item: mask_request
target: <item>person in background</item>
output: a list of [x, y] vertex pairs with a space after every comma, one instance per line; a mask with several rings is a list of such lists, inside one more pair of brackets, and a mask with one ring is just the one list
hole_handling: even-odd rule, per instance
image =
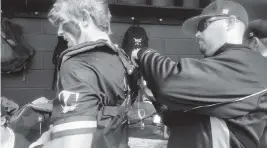
[[166, 123], [170, 129], [170, 135], [167, 148], [258, 148], [261, 144], [262, 134], [266, 126], [267, 110], [267, 59], [262, 56], [243, 43], [243, 37], [248, 25], [248, 15], [244, 7], [237, 3], [232, 1], [216, 1], [207, 6], [203, 11], [201, 15], [186, 20], [182, 28], [188, 34], [196, 37], [200, 47], [200, 52], [206, 57], [200, 60], [188, 58], [181, 59], [177, 64], [169, 58], [161, 55], [156, 51], [150, 48], [146, 49], [134, 50], [132, 53], [132, 60], [139, 68], [147, 82], [147, 86], [152, 92], [157, 101], [167, 106], [170, 112], [164, 116]]
[[[251, 21], [249, 24], [249, 26], [246, 33], [244, 37], [250, 47], [254, 50], [260, 53], [265, 57], [267, 58], [267, 20], [263, 20], [259, 19], [257, 20]], [[267, 124], [263, 132], [262, 137], [260, 141], [261, 146], [260, 144], [259, 148], [266, 148], [267, 146]]]
[[267, 20], [263, 20], [260, 19], [252, 21], [249, 24], [249, 26], [245, 35], [245, 39], [246, 39], [249, 46], [254, 50], [260, 53], [264, 56], [267, 57]]
[[18, 104], [17, 104], [11, 100], [9, 100], [5, 97], [1, 97], [1, 107], [0, 105], [1, 111], [0, 113], [1, 117], [1, 148], [28, 148], [28, 147], [30, 144], [25, 138], [24, 136], [20, 134], [15, 132], [12, 128], [9, 127], [9, 122], [10, 116], [12, 116], [19, 108]]

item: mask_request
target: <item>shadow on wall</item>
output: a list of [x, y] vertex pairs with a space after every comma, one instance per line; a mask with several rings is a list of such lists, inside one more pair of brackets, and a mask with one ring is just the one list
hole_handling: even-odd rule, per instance
[[266, 16], [267, 12], [267, 0], [266, 0], [266, 4], [262, 5], [258, 5], [253, 7], [248, 7], [250, 6], [244, 7], [247, 9], [249, 16], [250, 21], [257, 19], [263, 19], [267, 20], [267, 14]]

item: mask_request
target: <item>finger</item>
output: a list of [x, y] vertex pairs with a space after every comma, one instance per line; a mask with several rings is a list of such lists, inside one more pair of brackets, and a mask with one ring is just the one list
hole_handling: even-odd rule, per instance
[[132, 60], [132, 64], [133, 63], [135, 67], [139, 67], [136, 61], [134, 60]]

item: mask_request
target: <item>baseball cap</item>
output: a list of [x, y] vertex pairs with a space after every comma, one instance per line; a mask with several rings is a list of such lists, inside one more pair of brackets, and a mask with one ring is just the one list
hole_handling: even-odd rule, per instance
[[260, 38], [266, 38], [267, 36], [267, 20], [257, 19], [258, 20], [254, 20], [249, 23], [248, 28], [246, 32], [246, 36], [247, 38], [254, 37], [254, 36]]
[[145, 30], [145, 29], [139, 26], [130, 26], [127, 30], [124, 36], [122, 44], [122, 49], [130, 56], [132, 51], [135, 49], [140, 48], [148, 47], [148, 43], [149, 39]]
[[221, 1], [221, 0], [218, 2], [213, 2], [206, 7], [204, 9], [200, 15], [189, 19], [184, 22], [182, 28], [186, 34], [190, 35], [195, 36], [198, 30], [197, 31], [198, 22], [203, 19], [216, 16], [229, 16], [233, 15], [234, 16], [239, 20], [243, 22], [247, 27], [248, 25], [248, 21], [249, 21], [247, 12], [243, 6], [235, 2], [231, 1]]
[[[1, 96], [1, 107], [0, 105], [1, 111], [0, 113], [1, 117], [1, 126], [6, 124], [9, 120], [10, 116], [11, 116], [19, 109], [19, 105], [14, 102], [15, 101], [10, 100], [5, 97]], [[5, 120], [2, 120], [3, 119]]]
[[19, 105], [12, 100], [10, 100], [5, 97], [2, 97], [1, 95], [1, 117], [7, 115], [12, 115], [19, 109]]

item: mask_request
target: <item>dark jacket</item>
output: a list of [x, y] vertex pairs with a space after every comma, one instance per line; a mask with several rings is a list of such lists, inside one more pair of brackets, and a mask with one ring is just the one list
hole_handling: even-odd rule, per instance
[[[267, 126], [266, 126], [263, 133], [260, 143], [260, 147], [258, 148], [266, 148], [267, 146]], [[266, 125], [267, 125], [267, 124], [266, 123]]]
[[28, 148], [30, 144], [30, 143], [25, 137], [18, 133], [14, 133], [15, 135], [15, 141], [14, 148]]
[[[140, 68], [149, 87], [158, 101], [168, 106], [170, 110], [165, 117], [167, 125], [170, 127], [171, 131], [168, 148], [176, 147], [189, 148], [220, 148], [224, 146], [226, 148], [257, 148], [263, 135], [263, 131], [266, 126], [267, 113], [267, 59], [258, 53], [243, 45], [232, 45], [226, 44], [219, 49], [213, 56], [205, 58], [201, 60], [185, 58], [176, 63], [153, 50], [141, 50], [138, 54]], [[246, 96], [250, 96], [241, 100], [237, 100]]]
[[[76, 121], [93, 121], [97, 122], [97, 114], [101, 106], [117, 106], [121, 104], [125, 98], [125, 78], [127, 73], [122, 61], [118, 56], [115, 50], [100, 40], [99, 42], [81, 44], [75, 47], [70, 48], [66, 50], [61, 54], [58, 84], [58, 97], [54, 102], [54, 106], [51, 119], [54, 125]], [[98, 126], [93, 124], [91, 128], [85, 128], [79, 129], [79, 127], [71, 131], [59, 132], [57, 136], [54, 133], [53, 137], [59, 137], [63, 135], [77, 134], [90, 133], [90, 132], [95, 134], [94, 141], [99, 148], [104, 148], [104, 141], [100, 140], [101, 136]]]

